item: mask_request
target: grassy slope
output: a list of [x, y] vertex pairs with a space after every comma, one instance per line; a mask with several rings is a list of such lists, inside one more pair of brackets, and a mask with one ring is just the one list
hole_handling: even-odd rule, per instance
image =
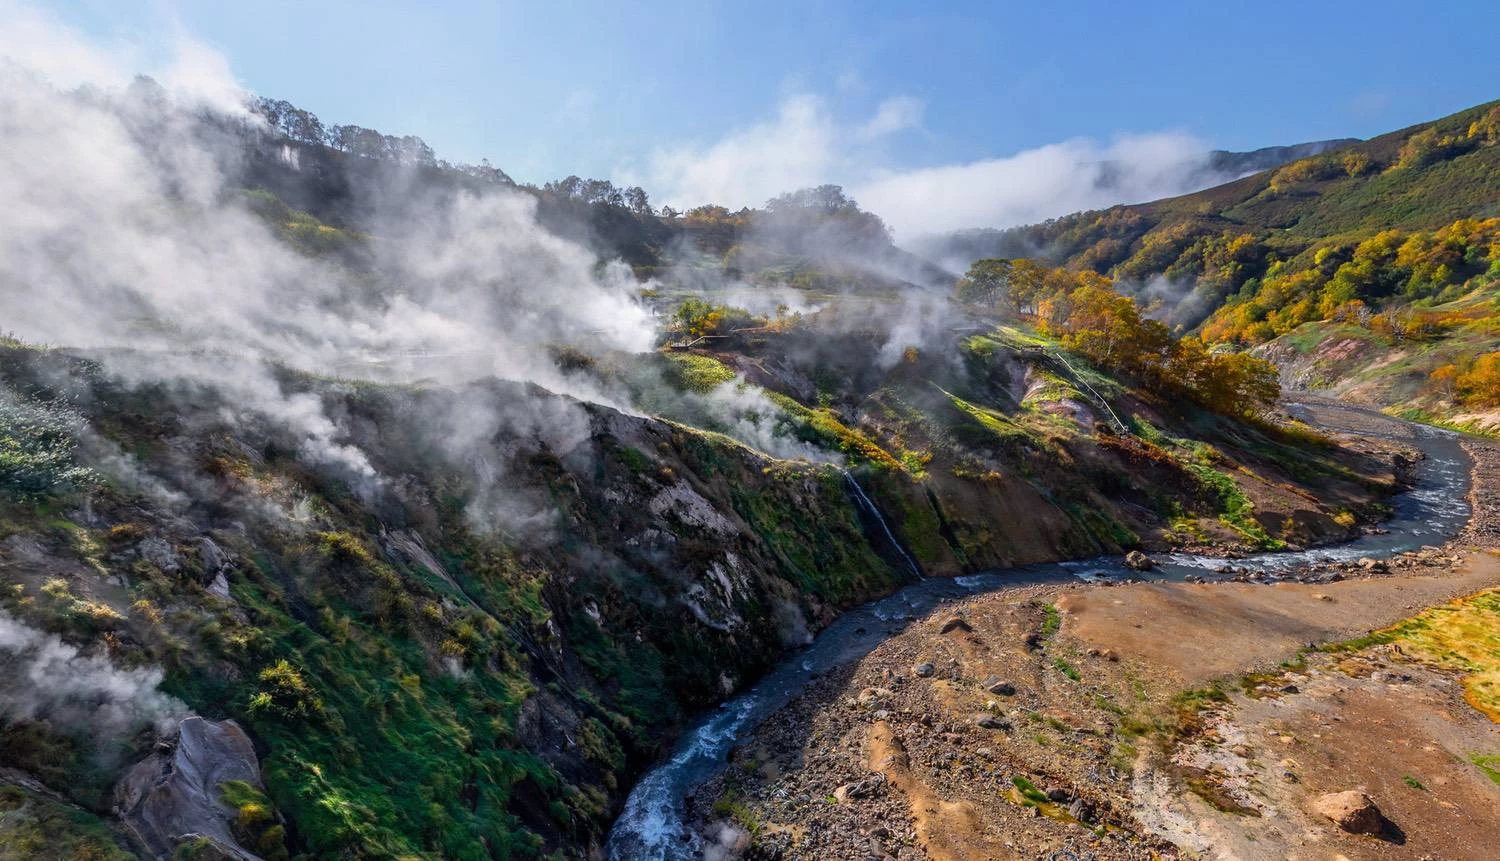
[[1258, 349], [1280, 365], [1285, 379], [1294, 387], [1326, 390], [1338, 396], [1382, 406], [1407, 417], [1489, 435], [1500, 433], [1500, 414], [1493, 410], [1463, 407], [1431, 383], [1434, 369], [1495, 350], [1500, 344], [1500, 285], [1489, 284], [1453, 301], [1432, 306], [1430, 311], [1457, 321], [1438, 336], [1404, 341], [1348, 322], [1321, 321], [1308, 323]]
[[[1139, 252], [1149, 236], [1185, 232], [1216, 232], [1223, 230], [1256, 235], [1276, 247], [1294, 250], [1318, 240], [1343, 237], [1363, 237], [1388, 228], [1435, 229], [1462, 217], [1500, 215], [1500, 150], [1487, 146], [1451, 159], [1440, 160], [1412, 169], [1390, 171], [1374, 169], [1356, 176], [1344, 175], [1298, 183], [1276, 193], [1271, 187], [1278, 170], [1267, 171], [1203, 191], [1164, 200], [1066, 216], [1045, 224], [1016, 230], [1016, 234], [1049, 251], [1048, 257], [1072, 265], [1088, 265], [1087, 253], [1097, 242], [1112, 236], [1126, 241], [1127, 250], [1118, 261]], [[1394, 163], [1405, 140], [1425, 129], [1436, 128], [1445, 133], [1460, 131], [1498, 103], [1487, 103], [1435, 121], [1393, 132], [1317, 158], [1336, 158], [1350, 152], [1363, 154], [1379, 169]]]
[[[1335, 152], [1179, 198], [1065, 217], [1014, 234], [1068, 265], [1113, 272], [1129, 286], [1161, 277], [1180, 284], [1197, 284], [1187, 301], [1170, 300], [1159, 309], [1174, 321], [1192, 327], [1206, 320], [1214, 338], [1243, 331], [1217, 322], [1239, 302], [1251, 300], [1264, 306], [1261, 315], [1287, 307], [1308, 293], [1278, 287], [1279, 293], [1256, 289], [1279, 259], [1284, 273], [1319, 269], [1315, 255], [1330, 253], [1335, 266], [1357, 243], [1382, 231], [1431, 232], [1461, 219], [1500, 216], [1500, 146], [1475, 142], [1400, 166], [1402, 150], [1415, 135], [1462, 136], [1497, 106], [1490, 102], [1441, 119], [1387, 134]], [[1440, 293], [1436, 285], [1416, 297], [1386, 295], [1387, 286], [1355, 284], [1373, 311], [1403, 312], [1407, 308], [1465, 318], [1422, 342], [1403, 342], [1369, 329], [1316, 320], [1266, 348], [1299, 384], [1325, 386], [1415, 415], [1477, 428], [1498, 424], [1488, 414], [1475, 414], [1421, 386], [1430, 370], [1460, 357], [1490, 352], [1500, 345], [1500, 310], [1489, 274], [1477, 273], [1464, 285], [1462, 276]], [[1297, 182], [1285, 179], [1298, 165], [1324, 165]], [[1340, 166], [1344, 158], [1358, 156], [1368, 165], [1353, 174]], [[1248, 244], [1229, 250], [1233, 237], [1244, 237]]]

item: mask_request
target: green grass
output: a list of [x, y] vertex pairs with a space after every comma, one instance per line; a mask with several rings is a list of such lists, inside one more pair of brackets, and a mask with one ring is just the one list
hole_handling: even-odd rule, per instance
[[1016, 775], [1011, 778], [1012, 784], [1024, 799], [1034, 805], [1047, 804], [1051, 803], [1050, 799], [1026, 777], [1021, 775]]
[[1471, 754], [1470, 761], [1495, 783], [1500, 786], [1500, 755], [1489, 755]]
[[1285, 548], [1285, 542], [1269, 535], [1253, 517], [1254, 505], [1230, 476], [1210, 466], [1199, 463], [1189, 463], [1188, 467], [1198, 479], [1201, 485], [1215, 500], [1220, 512], [1220, 521], [1241, 534], [1253, 546], [1261, 549], [1274, 550]]
[[718, 387], [735, 379], [736, 375], [735, 371], [714, 358], [696, 354], [675, 352], [666, 354], [671, 370], [669, 378], [686, 390], [699, 393], [707, 393]]
[[1042, 604], [1043, 614], [1043, 619], [1039, 634], [1042, 640], [1050, 639], [1060, 630], [1062, 619], [1061, 613], [1056, 606], [1050, 603]]
[[58, 803], [16, 785], [0, 785], [0, 861], [129, 861], [136, 856], [121, 847], [108, 827], [98, 816], [83, 810]]
[[[726, 794], [715, 801], [711, 808], [715, 815], [733, 821], [752, 835], [757, 834], [763, 827], [763, 823], [750, 807], [731, 795]], [[831, 805], [838, 802], [833, 796], [828, 796], [827, 800]]]

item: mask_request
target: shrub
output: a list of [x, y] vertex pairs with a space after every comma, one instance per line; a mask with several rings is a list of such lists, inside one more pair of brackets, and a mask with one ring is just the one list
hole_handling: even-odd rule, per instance
[[263, 687], [250, 699], [249, 710], [252, 714], [270, 714], [285, 718], [314, 716], [322, 713], [323, 707], [321, 700], [304, 679], [299, 671], [283, 659], [260, 671], [258, 678]]
[[93, 471], [74, 462], [77, 435], [85, 420], [77, 413], [52, 405], [0, 396], [0, 486], [21, 499], [35, 499], [91, 484], [98, 479]]

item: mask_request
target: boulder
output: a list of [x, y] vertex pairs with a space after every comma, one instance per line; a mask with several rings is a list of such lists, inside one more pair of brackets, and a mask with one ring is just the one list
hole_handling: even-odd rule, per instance
[[1073, 800], [1068, 809], [1068, 815], [1079, 822], [1086, 824], [1092, 821], [1094, 815], [1092, 806], [1082, 798], [1078, 798]]
[[1132, 550], [1125, 557], [1124, 563], [1127, 568], [1136, 571], [1149, 571], [1154, 569], [1155, 565], [1154, 561], [1144, 553], [1138, 550]]
[[169, 574], [175, 573], [181, 569], [181, 559], [172, 545], [163, 539], [156, 537], [151, 537], [143, 540], [137, 545], [137, 552], [141, 558], [157, 567], [163, 572]]
[[1001, 679], [1000, 677], [991, 675], [982, 682], [982, 687], [990, 693], [999, 696], [1013, 696], [1016, 692], [1015, 687], [1010, 683]]
[[189, 839], [198, 840], [221, 857], [235, 861], [260, 861], [259, 857], [238, 844], [230, 828], [237, 812], [222, 799], [221, 784], [227, 781], [242, 781], [263, 790], [260, 772], [252, 741], [235, 721], [212, 722], [196, 716], [181, 721], [176, 747], [154, 753], [128, 770], [115, 789], [116, 811], [131, 838], [154, 858], [172, 858], [178, 846]]
[[978, 727], [991, 730], [1008, 730], [1012, 727], [1009, 722], [995, 715], [990, 714], [986, 714], [977, 718], [975, 722]]
[[924, 662], [914, 665], [912, 672], [918, 677], [925, 678], [933, 676], [935, 672], [935, 666], [928, 662]]
[[1322, 795], [1314, 800], [1313, 807], [1316, 812], [1334, 822], [1339, 828], [1348, 833], [1378, 835], [1384, 830], [1385, 818], [1371, 799], [1364, 793], [1354, 790]]
[[883, 776], [876, 776], [864, 780], [843, 784], [834, 790], [833, 796], [838, 803], [845, 803], [870, 796], [878, 790], [883, 780]]

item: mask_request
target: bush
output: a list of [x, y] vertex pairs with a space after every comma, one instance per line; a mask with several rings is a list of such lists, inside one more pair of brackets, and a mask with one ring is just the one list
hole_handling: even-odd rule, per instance
[[75, 412], [40, 402], [0, 396], [0, 486], [16, 497], [35, 499], [91, 484], [98, 479], [93, 471], [75, 463], [77, 434], [85, 421]]
[[263, 688], [252, 696], [248, 710], [253, 714], [270, 714], [285, 718], [314, 716], [323, 713], [322, 701], [296, 668], [292, 667], [286, 660], [281, 660], [262, 670], [257, 676]]

